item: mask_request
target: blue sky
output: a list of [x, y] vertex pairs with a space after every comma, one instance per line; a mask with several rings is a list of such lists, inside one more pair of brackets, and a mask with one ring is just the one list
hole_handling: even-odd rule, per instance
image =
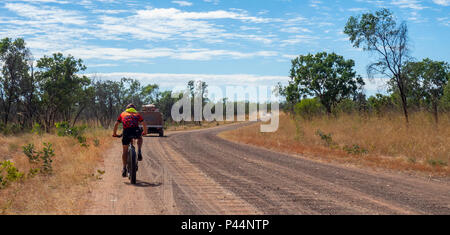
[[[336, 0], [332, 1], [316, 0], [194, 0], [179, 1], [121, 0], [1, 0], [0, 5], [0, 37], [24, 37], [36, 58], [59, 51], [83, 59], [88, 67], [87, 74], [102, 79], [118, 79], [124, 76], [138, 79], [145, 83], [157, 83], [165, 90], [193, 79], [203, 79], [211, 85], [274, 85], [278, 82], [287, 83], [292, 58], [298, 55], [323, 51], [334, 52], [356, 61], [356, 69], [361, 76], [367, 77], [365, 69], [371, 58], [370, 54], [353, 48], [347, 38], [342, 32], [348, 17], [384, 7], [390, 8], [395, 14], [399, 21], [405, 20], [408, 24], [413, 56], [419, 60], [426, 57], [436, 60], [450, 61], [450, 0]], [[366, 91], [370, 94], [383, 90], [383, 79], [376, 79], [366, 85]]]

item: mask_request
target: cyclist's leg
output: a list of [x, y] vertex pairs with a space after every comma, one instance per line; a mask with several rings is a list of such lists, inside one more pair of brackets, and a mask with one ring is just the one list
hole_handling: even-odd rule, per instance
[[143, 139], [141, 135], [140, 139], [139, 137], [137, 141], [138, 147], [138, 160], [141, 161], [142, 161], [142, 155], [141, 150], [143, 142]]
[[141, 150], [143, 142], [143, 138], [141, 137], [137, 139], [138, 149], [139, 153]]
[[128, 145], [123, 145], [123, 151], [122, 155], [123, 167], [125, 168], [127, 164], [128, 149]]
[[123, 150], [122, 154], [123, 168], [122, 173], [122, 177], [126, 177], [126, 172], [127, 174], [126, 168], [127, 164], [128, 152], [128, 145], [130, 144], [131, 138], [127, 135], [125, 131], [124, 130], [122, 141]]

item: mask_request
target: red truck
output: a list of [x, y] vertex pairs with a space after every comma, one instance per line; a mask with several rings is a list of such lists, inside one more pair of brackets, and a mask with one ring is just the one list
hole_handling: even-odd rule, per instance
[[164, 122], [162, 113], [157, 109], [155, 105], [151, 104], [149, 105], [145, 105], [142, 107], [142, 111], [140, 113], [144, 120], [147, 126], [148, 133], [155, 133], [159, 134], [160, 138], [164, 136]]

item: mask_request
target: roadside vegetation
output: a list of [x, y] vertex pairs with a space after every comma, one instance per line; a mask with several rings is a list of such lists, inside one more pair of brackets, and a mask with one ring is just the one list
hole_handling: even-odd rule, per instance
[[406, 21], [398, 24], [389, 9], [382, 9], [374, 13], [368, 13], [349, 18], [344, 30], [353, 46], [370, 53], [374, 61], [367, 68], [368, 77], [374, 79], [378, 77], [390, 78], [388, 82], [388, 92], [367, 97], [364, 91], [365, 82], [353, 69], [355, 62], [334, 53], [321, 52], [314, 54], [301, 55], [292, 61], [290, 80], [287, 86], [278, 85], [279, 92], [284, 98], [282, 105], [284, 112], [281, 116], [279, 130], [274, 133], [261, 133], [254, 125], [221, 134], [225, 138], [236, 141], [312, 157], [316, 159], [334, 160], [342, 162], [391, 169], [420, 171], [438, 175], [450, 175], [450, 82], [450, 65], [444, 61], [437, 61], [427, 58], [418, 60], [410, 56], [408, 32]]
[[104, 170], [98, 167], [103, 159], [102, 153], [111, 146], [110, 130], [98, 129], [88, 129], [77, 135], [83, 137], [82, 141], [70, 135], [61, 135], [45, 133], [24, 133], [13, 136], [0, 136], [1, 145], [0, 149], [0, 214], [81, 214], [88, 202], [87, 194], [91, 189], [89, 183], [101, 179]]

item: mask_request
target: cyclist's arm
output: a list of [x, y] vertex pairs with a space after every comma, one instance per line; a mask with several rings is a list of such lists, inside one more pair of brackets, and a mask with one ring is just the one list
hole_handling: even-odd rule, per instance
[[117, 130], [120, 123], [119, 121], [116, 121], [113, 132], [113, 136], [117, 136]]
[[147, 135], [148, 134], [147, 131], [147, 126], [145, 122], [146, 121], [142, 121], [143, 129], [143, 131], [142, 135]]

